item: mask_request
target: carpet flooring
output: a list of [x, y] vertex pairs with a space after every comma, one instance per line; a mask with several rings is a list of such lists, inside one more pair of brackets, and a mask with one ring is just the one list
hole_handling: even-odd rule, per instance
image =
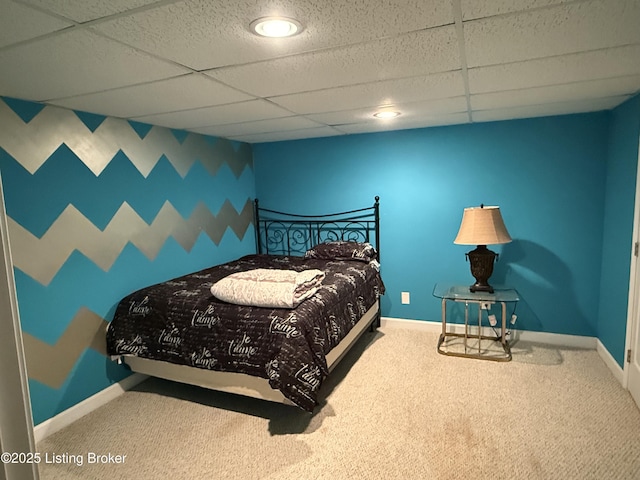
[[[39, 464], [42, 480], [75, 479], [306, 479], [562, 479], [627, 480], [640, 479], [640, 411], [594, 350], [561, 348], [519, 341], [513, 347], [513, 362], [501, 363], [444, 356], [436, 353], [437, 334], [394, 327], [385, 327], [374, 333], [366, 333], [322, 386], [321, 403], [312, 415], [291, 407], [152, 378], [37, 444], [39, 453], [65, 461]], [[95, 463], [98, 454], [104, 463]]]

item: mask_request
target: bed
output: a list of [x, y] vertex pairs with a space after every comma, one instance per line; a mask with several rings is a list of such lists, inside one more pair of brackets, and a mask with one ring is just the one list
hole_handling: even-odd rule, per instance
[[318, 390], [324, 379], [365, 331], [380, 325], [379, 297], [385, 292], [379, 269], [379, 196], [372, 207], [316, 216], [297, 215], [262, 208], [255, 199], [254, 213], [257, 253], [211, 267], [133, 292], [120, 301], [107, 330], [107, 351], [113, 360], [125, 363], [135, 372], [212, 389], [290, 404], [311, 412], [318, 403]]

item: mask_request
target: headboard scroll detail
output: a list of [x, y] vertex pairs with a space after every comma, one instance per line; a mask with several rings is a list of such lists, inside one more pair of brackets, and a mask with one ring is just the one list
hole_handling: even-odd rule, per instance
[[258, 199], [254, 199], [254, 220], [256, 232], [256, 238], [257, 252], [276, 255], [303, 255], [309, 249], [318, 244], [334, 241], [348, 241], [367, 242], [372, 244], [380, 254], [379, 205], [379, 196], [376, 196], [373, 206], [349, 211], [320, 215], [302, 215], [276, 211], [260, 207]]

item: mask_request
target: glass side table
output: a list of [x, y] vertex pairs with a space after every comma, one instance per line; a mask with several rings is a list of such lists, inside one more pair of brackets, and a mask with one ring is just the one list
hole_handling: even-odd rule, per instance
[[[507, 304], [519, 302], [519, 296], [516, 290], [512, 288], [495, 288], [495, 293], [479, 292], [471, 292], [468, 286], [451, 285], [437, 283], [434, 288], [433, 295], [442, 299], [442, 332], [439, 338], [437, 349], [440, 354], [453, 356], [500, 361], [510, 361], [512, 357], [506, 331], [507, 317]], [[501, 305], [501, 320], [500, 333], [494, 336], [482, 334], [482, 310], [488, 310], [496, 303]], [[447, 305], [449, 301], [464, 303], [464, 333], [447, 332]], [[477, 332], [472, 332], [469, 323], [469, 304], [475, 304], [478, 312], [478, 321]], [[499, 348], [495, 348], [496, 343], [499, 343]]]

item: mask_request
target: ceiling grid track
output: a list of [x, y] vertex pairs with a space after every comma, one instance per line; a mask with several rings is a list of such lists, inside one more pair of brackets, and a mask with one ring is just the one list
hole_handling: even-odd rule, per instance
[[463, 78], [468, 117], [469, 122], [473, 122], [472, 114], [472, 110], [470, 98], [470, 92], [468, 71], [465, 46], [464, 33], [463, 17], [462, 15], [461, 0], [453, 0], [452, 5], [459, 50], [461, 70], [461, 74]]

